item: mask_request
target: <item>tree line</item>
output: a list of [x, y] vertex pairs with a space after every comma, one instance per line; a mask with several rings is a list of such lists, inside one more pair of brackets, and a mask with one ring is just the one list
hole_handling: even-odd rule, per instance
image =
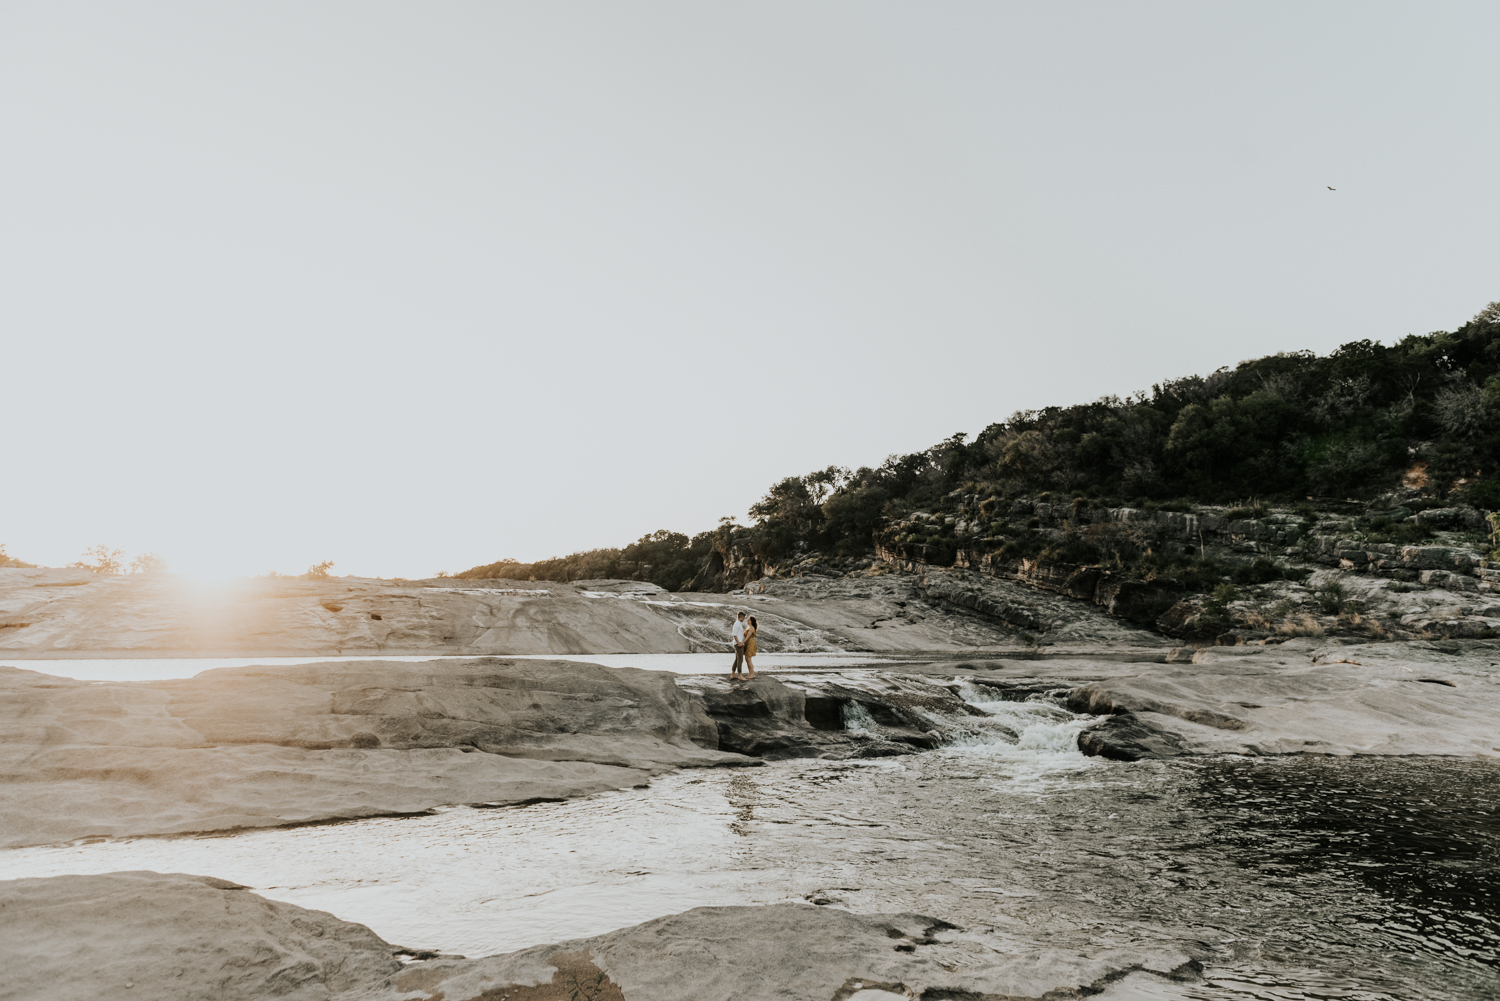
[[1405, 484], [1433, 502], [1500, 510], [1500, 305], [1497, 301], [1455, 331], [1407, 336], [1393, 345], [1358, 339], [1322, 357], [1309, 351], [1277, 353], [1203, 375], [1167, 380], [1127, 397], [1108, 396], [1090, 403], [1017, 412], [973, 437], [959, 432], [921, 452], [890, 457], [878, 467], [831, 467], [778, 481], [749, 510], [749, 526], [725, 518], [715, 530], [691, 537], [663, 529], [621, 549], [594, 550], [529, 565], [506, 559], [458, 575], [565, 580], [638, 575], [675, 591], [698, 572], [711, 552], [738, 548], [772, 564], [801, 553], [856, 555], [869, 551], [880, 528], [920, 511], [937, 512], [953, 507], [955, 494], [999, 500], [1047, 495], [1085, 506], [1227, 504], [1251, 497], [1267, 503], [1304, 503], [1310, 498], [1367, 499]]

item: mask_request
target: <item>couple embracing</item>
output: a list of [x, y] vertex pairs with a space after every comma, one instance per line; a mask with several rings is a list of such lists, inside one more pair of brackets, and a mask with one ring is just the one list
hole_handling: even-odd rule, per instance
[[756, 638], [758, 627], [756, 618], [740, 611], [733, 627], [733, 638], [735, 657], [730, 675], [731, 679], [740, 677], [742, 662], [747, 672], [745, 676], [747, 680], [754, 679], [755, 675], [753, 659], [757, 652]]

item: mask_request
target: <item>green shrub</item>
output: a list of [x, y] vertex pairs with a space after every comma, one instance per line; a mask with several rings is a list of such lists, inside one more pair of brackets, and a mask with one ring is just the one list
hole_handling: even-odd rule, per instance
[[1204, 604], [1205, 611], [1214, 616], [1224, 616], [1228, 605], [1237, 600], [1240, 596], [1238, 591], [1232, 583], [1221, 583], [1215, 587], [1210, 598]]
[[1261, 519], [1269, 513], [1267, 508], [1258, 503], [1249, 506], [1242, 506], [1231, 508], [1225, 513], [1225, 517], [1231, 520]]
[[1283, 570], [1266, 557], [1258, 557], [1249, 565], [1236, 568], [1234, 576], [1237, 581], [1242, 584], [1262, 584], [1283, 578]]
[[1473, 507], [1483, 510], [1491, 510], [1500, 509], [1500, 479], [1491, 477], [1478, 480], [1464, 487], [1457, 495], [1463, 502]]
[[1339, 581], [1333, 580], [1320, 585], [1312, 590], [1313, 599], [1320, 609], [1327, 614], [1344, 614], [1359, 611], [1361, 607], [1359, 603], [1349, 598], [1346, 588]]
[[1388, 518], [1376, 517], [1369, 522], [1366, 533], [1367, 540], [1371, 542], [1404, 545], [1415, 544], [1435, 538], [1435, 533], [1431, 528], [1411, 520], [1393, 521]]

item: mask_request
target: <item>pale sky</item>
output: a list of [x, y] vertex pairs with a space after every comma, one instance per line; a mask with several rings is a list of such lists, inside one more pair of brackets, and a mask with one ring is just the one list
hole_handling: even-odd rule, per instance
[[81, 3], [7, 0], [0, 8], [0, 399], [4, 419], [0, 544], [27, 561], [61, 566], [95, 543], [162, 554], [175, 570], [204, 574], [294, 572], [330, 558], [337, 573], [414, 577], [627, 542], [660, 527], [695, 533], [745, 511], [775, 479], [832, 464], [872, 464], [1033, 407], [1082, 402], [1269, 353], [1454, 328], [1500, 294], [1500, 7], [1492, 3], [642, 3]]

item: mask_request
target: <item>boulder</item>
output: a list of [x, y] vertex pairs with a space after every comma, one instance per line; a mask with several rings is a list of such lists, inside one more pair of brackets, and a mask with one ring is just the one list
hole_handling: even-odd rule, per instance
[[1077, 741], [1080, 750], [1087, 755], [1125, 761], [1179, 757], [1187, 753], [1180, 738], [1170, 730], [1160, 727], [1133, 713], [1126, 712], [1109, 718], [1098, 724], [1080, 732]]

